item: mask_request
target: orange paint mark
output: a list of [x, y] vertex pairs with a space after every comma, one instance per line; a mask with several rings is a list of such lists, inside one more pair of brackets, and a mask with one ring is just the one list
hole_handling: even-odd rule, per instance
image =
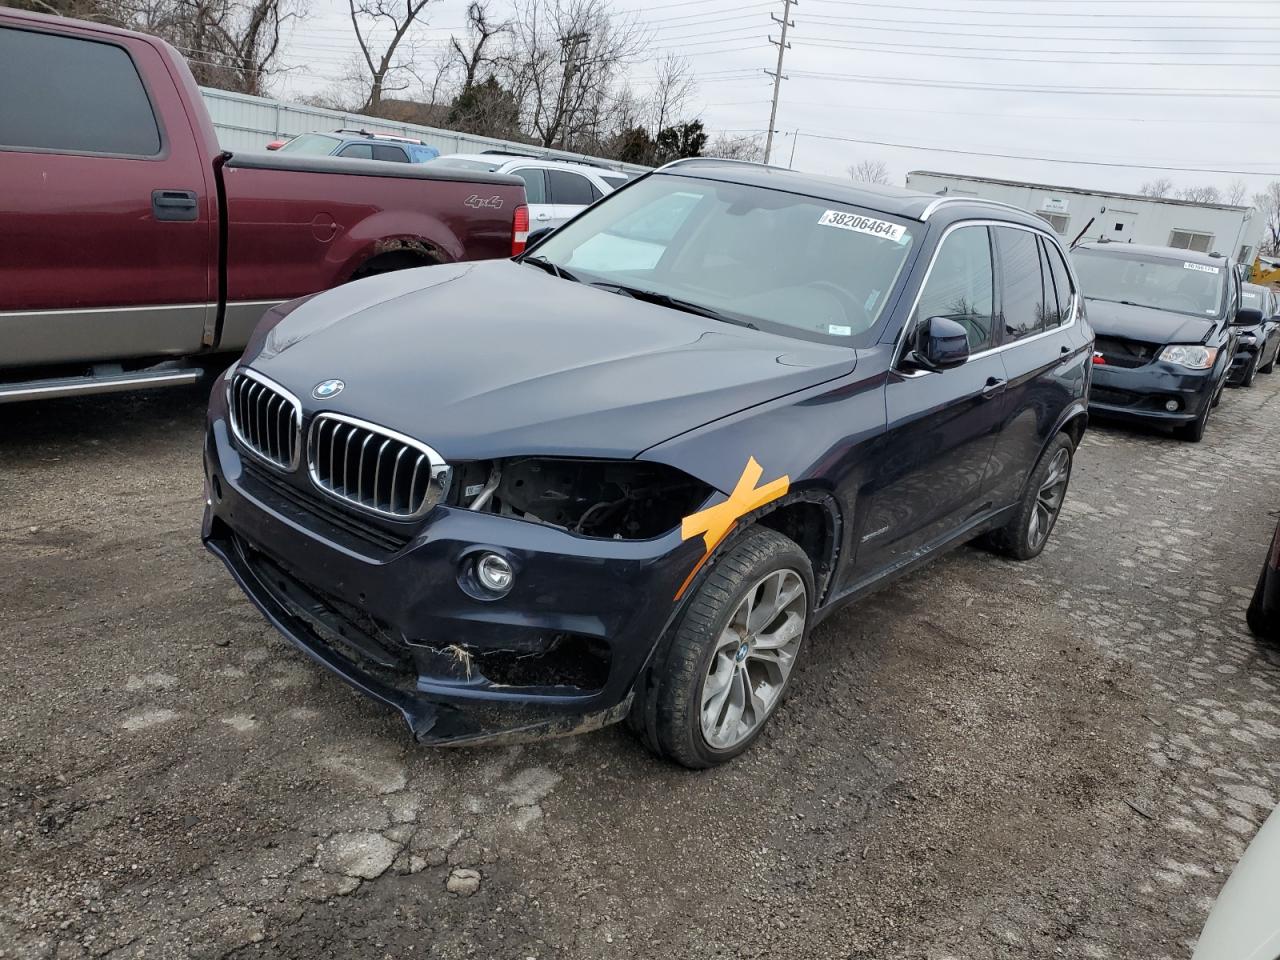
[[786, 494], [789, 489], [789, 476], [784, 476], [761, 486], [757, 486], [763, 474], [762, 466], [751, 456], [731, 494], [725, 501], [684, 518], [682, 522], [682, 540], [688, 540], [700, 535], [704, 538], [705, 552], [673, 598], [679, 600], [714, 550], [726, 537], [741, 517]]

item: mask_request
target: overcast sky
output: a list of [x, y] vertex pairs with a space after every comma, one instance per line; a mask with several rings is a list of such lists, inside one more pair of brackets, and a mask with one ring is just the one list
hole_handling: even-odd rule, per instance
[[[1252, 193], [1280, 174], [1280, 0], [804, 0], [792, 9], [791, 47], [786, 54], [773, 163], [793, 162], [797, 169], [839, 175], [861, 158], [884, 160], [898, 185], [913, 168], [1126, 191], [1162, 174], [1180, 185], [1212, 184], [1224, 189], [1237, 174], [1088, 165], [1037, 158], [1242, 171]], [[655, 58], [670, 51], [687, 56], [698, 78], [697, 110], [710, 133], [761, 131], [767, 128], [772, 81], [761, 72], [776, 62], [778, 27], [768, 16], [782, 13], [782, 0], [613, 0], [616, 9], [632, 11], [653, 29], [648, 54]], [[278, 88], [282, 95], [318, 92], [334, 86], [355, 49], [345, 0], [310, 0], [311, 16], [288, 37], [285, 61], [294, 67]], [[427, 55], [463, 26], [466, 0], [432, 0], [422, 42]], [[654, 72], [650, 60], [629, 67], [638, 89]], [[490, 0], [495, 13], [508, 8], [510, 0]]]

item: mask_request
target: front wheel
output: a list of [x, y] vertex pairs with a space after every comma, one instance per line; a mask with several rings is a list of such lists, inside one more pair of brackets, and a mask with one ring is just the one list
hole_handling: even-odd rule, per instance
[[638, 686], [632, 709], [631, 725], [654, 752], [689, 768], [699, 769], [719, 765], [741, 754], [753, 743], [781, 702], [807, 631], [812, 609], [815, 586], [809, 558], [794, 541], [773, 530], [758, 526], [749, 528], [708, 573], [689, 602], [670, 639]]
[[988, 538], [989, 545], [998, 552], [1020, 561], [1032, 559], [1042, 552], [1060, 513], [1069, 483], [1073, 463], [1074, 445], [1069, 435], [1060, 432], [1048, 446], [1030, 477], [1016, 513], [1005, 526], [991, 533]]
[[1206, 402], [1203, 410], [1195, 421], [1175, 429], [1174, 434], [1178, 439], [1188, 442], [1197, 443], [1201, 441], [1205, 432], [1210, 411], [1212, 407], [1217, 405], [1220, 399], [1222, 391], [1221, 387], [1211, 402]]
[[1259, 367], [1257, 372], [1264, 375], [1268, 375], [1272, 373], [1276, 363], [1277, 355], [1280, 351], [1279, 347], [1277, 352], [1272, 354], [1271, 358], [1265, 366]]

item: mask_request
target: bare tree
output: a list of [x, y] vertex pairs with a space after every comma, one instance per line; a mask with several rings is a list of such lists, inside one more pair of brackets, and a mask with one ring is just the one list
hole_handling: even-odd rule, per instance
[[[412, 28], [418, 23], [429, 0], [348, 0], [350, 16], [361, 56], [368, 71], [369, 93], [361, 110], [377, 115], [385, 95], [409, 88], [413, 72]], [[380, 41], [375, 36], [389, 30], [390, 38]]]
[[1165, 198], [1170, 196], [1174, 190], [1174, 185], [1173, 181], [1166, 177], [1159, 178], [1145, 182], [1140, 189], [1141, 195], [1152, 198]]
[[1263, 217], [1264, 229], [1264, 237], [1260, 252], [1270, 256], [1280, 256], [1280, 180], [1270, 182], [1262, 192], [1255, 195], [1253, 199], [1253, 206], [1257, 208], [1259, 216]]
[[1178, 194], [1179, 199], [1196, 203], [1209, 204], [1221, 203], [1221, 195], [1217, 188], [1212, 186], [1183, 187]]
[[294, 0], [178, 0], [173, 4], [158, 4], [152, 7], [149, 17], [168, 10], [167, 24], [155, 24], [156, 30], [185, 52], [196, 81], [202, 84], [257, 95], [264, 94], [271, 76], [278, 72], [282, 25], [302, 14], [302, 7]]
[[696, 81], [689, 61], [683, 57], [668, 53], [656, 66], [656, 74], [648, 99], [650, 125], [655, 136], [670, 125], [683, 114], [690, 99], [696, 90]]
[[759, 136], [743, 134], [733, 135], [723, 131], [712, 139], [705, 151], [706, 156], [755, 162], [763, 162], [764, 147]]
[[543, 146], [561, 146], [573, 149], [582, 144], [603, 142], [609, 111], [617, 98], [616, 83], [625, 63], [640, 53], [648, 36], [633, 14], [615, 14], [605, 0], [517, 0], [512, 27], [512, 87], [521, 106], [526, 130]]
[[885, 185], [889, 183], [889, 169], [886, 163], [880, 160], [865, 159], [849, 167], [848, 172], [851, 178], [855, 181], [864, 183]]
[[1230, 182], [1222, 195], [1223, 202], [1229, 205], [1236, 206], [1243, 205], [1248, 194], [1248, 190], [1247, 183], [1241, 178], [1237, 177]]
[[449, 59], [461, 72], [461, 92], [468, 91], [478, 80], [485, 79], [479, 75], [483, 72], [491, 73], [496, 69], [503, 54], [495, 49], [501, 40], [510, 30], [510, 25], [505, 21], [495, 21], [488, 8], [487, 0], [472, 0], [467, 9], [466, 18], [466, 37], [462, 40], [455, 36], [450, 37]]

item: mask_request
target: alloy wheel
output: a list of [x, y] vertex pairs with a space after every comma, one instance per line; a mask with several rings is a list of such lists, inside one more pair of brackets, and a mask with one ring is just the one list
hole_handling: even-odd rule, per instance
[[764, 576], [747, 592], [719, 636], [703, 685], [701, 703], [701, 729], [707, 744], [716, 749], [731, 749], [749, 738], [769, 716], [782, 695], [804, 635], [808, 609], [806, 583], [795, 570], [783, 569]]
[[1039, 547], [1048, 536], [1064, 500], [1070, 473], [1070, 455], [1067, 449], [1058, 449], [1051, 462], [1047, 474], [1038, 491], [1035, 507], [1031, 516], [1028, 529], [1028, 545], [1034, 549]]

